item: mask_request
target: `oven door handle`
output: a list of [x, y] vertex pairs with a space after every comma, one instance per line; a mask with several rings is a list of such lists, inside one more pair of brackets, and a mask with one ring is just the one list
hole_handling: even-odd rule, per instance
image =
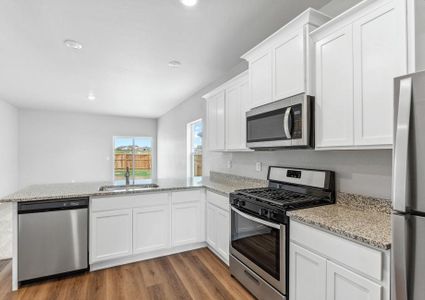
[[231, 207], [231, 211], [232, 210], [243, 217], [257, 223], [280, 230], [280, 224], [270, 222], [254, 217], [243, 212], [233, 207]]

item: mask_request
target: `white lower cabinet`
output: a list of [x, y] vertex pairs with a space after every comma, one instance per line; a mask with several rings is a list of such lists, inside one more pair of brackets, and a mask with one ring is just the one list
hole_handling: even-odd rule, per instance
[[207, 218], [206, 239], [209, 246], [227, 265], [229, 262], [229, 252], [230, 230], [230, 223], [229, 202], [228, 198], [211, 192], [207, 192]]
[[117, 210], [93, 213], [91, 216], [92, 220], [91, 236], [92, 242], [91, 253], [93, 261], [100, 261], [117, 258], [118, 258], [132, 254], [132, 209], [124, 209], [122, 210]]
[[182, 191], [166, 193], [162, 192], [97, 198], [92, 198], [90, 204], [90, 265], [95, 265], [94, 269], [104, 268], [147, 258], [151, 258], [179, 251], [192, 249], [202, 246], [202, 242], [205, 242], [205, 216], [205, 200], [205, 190], [198, 189], [196, 190]]
[[230, 219], [229, 212], [222, 209], [217, 209], [215, 217], [216, 217], [217, 227], [217, 233], [218, 231], [216, 242], [216, 248], [219, 254], [227, 261], [229, 258], [229, 219]]
[[199, 200], [198, 202], [181, 203], [177, 204], [173, 204], [172, 211], [172, 246], [178, 246], [198, 242], [200, 233], [200, 217], [201, 213]]
[[389, 271], [390, 259], [389, 251], [382, 251], [362, 245], [309, 226], [291, 220], [290, 227], [290, 257], [289, 292], [290, 300], [390, 300], [390, 278]]
[[168, 204], [164, 205], [149, 207], [133, 208], [133, 253], [141, 253], [168, 248], [170, 245], [170, 208]]
[[217, 240], [217, 236], [216, 232], [217, 232], [215, 224], [216, 220], [217, 208], [211, 204], [207, 202], [207, 207], [206, 212], [207, 210], [206, 217], [207, 222], [206, 229], [206, 240], [208, 244], [209, 245], [213, 248], [217, 248], [216, 244]]
[[290, 295], [291, 300], [326, 300], [326, 259], [307, 250], [291, 242], [290, 247], [290, 256], [291, 260], [290, 267]]
[[365, 299], [370, 300], [382, 300], [382, 286], [367, 279], [343, 267], [331, 262], [327, 262], [327, 300], [361, 300]]

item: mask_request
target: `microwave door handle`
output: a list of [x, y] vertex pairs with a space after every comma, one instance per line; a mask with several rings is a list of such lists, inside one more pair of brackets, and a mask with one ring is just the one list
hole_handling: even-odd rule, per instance
[[408, 144], [410, 124], [410, 116], [412, 97], [412, 80], [410, 77], [400, 80], [400, 89], [398, 111], [395, 137], [394, 158], [393, 181], [393, 192], [392, 190], [393, 206], [394, 210], [402, 212], [406, 211], [408, 189], [407, 191], [408, 153]]
[[290, 107], [287, 109], [286, 110], [284, 116], [284, 121], [283, 126], [284, 124], [284, 130], [285, 134], [288, 139], [291, 139], [290, 124], [290, 116], [292, 108]]
[[266, 226], [281, 230], [280, 229], [280, 225], [275, 223], [270, 222], [254, 217], [243, 212], [233, 207], [231, 207], [231, 210], [243, 217], [247, 219], [265, 226]]

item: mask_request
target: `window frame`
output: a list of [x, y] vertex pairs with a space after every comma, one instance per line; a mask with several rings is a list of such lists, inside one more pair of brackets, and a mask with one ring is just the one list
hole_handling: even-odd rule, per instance
[[[200, 118], [193, 121], [187, 123], [186, 128], [186, 145], [187, 143], [186, 152], [186, 171], [187, 177], [194, 177], [194, 165], [192, 157], [192, 144], [193, 138], [192, 133], [192, 126], [197, 123], [200, 122], [202, 123], [202, 132], [204, 132], [204, 127], [203, 120], [204, 119]], [[204, 145], [204, 138], [202, 135], [202, 146]], [[202, 153], [204, 148], [202, 147]], [[196, 177], [200, 177], [201, 176], [196, 176]]]
[[[154, 167], [155, 169], [154, 162], [154, 137], [152, 136], [123, 136], [119, 135], [117, 136], [113, 136], [112, 147], [112, 182], [116, 183], [115, 174], [115, 143], [116, 139], [132, 139], [133, 143], [132, 164], [134, 167], [135, 163], [135, 159], [134, 150], [135, 140], [138, 139], [150, 139], [151, 141], [151, 178], [144, 179], [147, 180], [153, 180], [154, 178]], [[131, 174], [130, 181], [134, 182], [129, 184], [134, 184], [136, 180], [135, 177], [135, 169], [133, 166], [133, 174]]]

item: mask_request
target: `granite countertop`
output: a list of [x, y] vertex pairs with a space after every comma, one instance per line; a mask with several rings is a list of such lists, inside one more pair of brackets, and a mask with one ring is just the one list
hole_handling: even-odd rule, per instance
[[306, 209], [302, 209], [288, 212], [288, 216], [294, 220], [321, 228], [341, 236], [379, 249], [386, 250], [391, 249], [391, 203], [389, 200], [379, 199], [344, 193], [338, 193], [337, 198], [337, 203], [333, 205], [329, 205]]
[[[291, 219], [317, 227], [355, 241], [377, 248], [386, 250], [391, 248], [391, 204], [388, 200], [378, 199], [338, 192], [336, 204], [286, 212]], [[209, 177], [199, 177], [175, 179], [159, 179], [148, 182], [155, 183], [160, 187], [133, 191], [99, 191], [99, 187], [113, 184], [109, 182], [76, 183], [33, 185], [0, 199], [0, 203], [5, 202], [19, 202], [81, 197], [97, 197], [127, 194], [137, 194], [166, 191], [186, 190], [203, 188], [227, 196], [232, 192], [239, 189], [267, 186], [267, 181], [222, 173], [216, 172], [211, 172]]]
[[266, 181], [215, 172], [211, 172], [211, 177], [199, 177], [175, 179], [158, 179], [149, 181], [149, 183], [156, 183], [160, 187], [131, 191], [99, 191], [100, 186], [111, 185], [114, 183], [108, 182], [72, 183], [32, 185], [25, 188], [17, 192], [0, 199], [0, 203], [5, 202], [19, 202], [81, 197], [108, 196], [126, 194], [137, 194], [155, 192], [196, 189], [205, 188], [211, 191], [227, 196], [232, 192], [238, 189], [257, 187], [266, 185]]

